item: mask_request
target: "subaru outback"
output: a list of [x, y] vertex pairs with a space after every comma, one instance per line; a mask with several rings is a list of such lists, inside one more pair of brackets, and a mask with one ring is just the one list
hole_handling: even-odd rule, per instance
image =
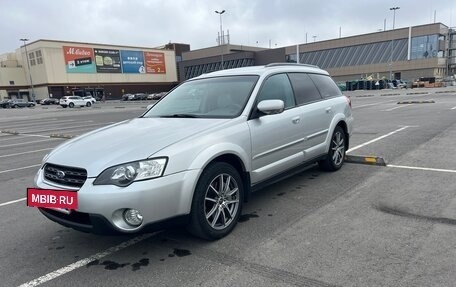
[[[268, 184], [291, 175], [309, 165], [317, 163], [324, 170], [335, 171], [341, 168], [348, 148], [353, 119], [350, 99], [343, 95], [327, 72], [314, 66], [281, 63], [212, 72], [184, 82], [170, 92], [139, 117], [98, 129], [63, 143], [47, 155], [35, 177], [37, 189], [77, 193], [77, 206], [73, 208], [38, 208], [46, 217], [65, 226], [86, 232], [101, 233], [111, 232], [132, 233], [150, 230], [164, 223], [180, 219], [191, 233], [199, 237], [211, 240], [224, 237], [232, 231], [241, 215], [243, 204], [253, 192]], [[88, 154], [87, 145], [92, 147]]]

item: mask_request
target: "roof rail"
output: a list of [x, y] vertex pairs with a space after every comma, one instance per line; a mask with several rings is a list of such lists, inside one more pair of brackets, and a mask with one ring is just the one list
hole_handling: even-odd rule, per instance
[[308, 64], [288, 63], [271, 63], [269, 64], [268, 64], [264, 67], [271, 67], [288, 66], [298, 66], [307, 67], [318, 68], [319, 70], [319, 67], [315, 65]]

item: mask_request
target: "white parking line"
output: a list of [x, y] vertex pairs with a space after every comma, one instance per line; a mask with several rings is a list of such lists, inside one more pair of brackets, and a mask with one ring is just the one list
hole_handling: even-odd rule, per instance
[[[25, 135], [21, 134], [13, 134], [11, 135], [18, 136], [34, 137], [49, 138], [49, 136], [41, 135], [35, 135], [29, 134]], [[0, 142], [8, 141], [13, 140], [18, 138], [16, 137], [8, 137], [10, 138], [0, 140]]]
[[0, 154], [0, 158], [2, 158], [14, 156], [26, 154], [38, 152], [42, 151], [51, 150], [55, 148], [44, 148], [46, 149], [42, 149], [30, 151], [18, 153], [13, 154], [1, 155]]
[[83, 125], [67, 127], [57, 127], [49, 129], [40, 130], [28, 131], [20, 132], [24, 134], [35, 132], [33, 133], [39, 132], [55, 131], [62, 130], [73, 130], [76, 128], [84, 127], [99, 126], [101, 126], [108, 125], [116, 122], [108, 122], [106, 123], [100, 123], [87, 125]]
[[394, 100], [389, 100], [391, 101], [378, 102], [370, 104], [368, 104], [357, 106], [353, 106], [352, 109], [354, 109], [363, 107], [372, 106], [380, 104], [382, 104], [396, 101]]
[[398, 129], [394, 131], [384, 135], [376, 138], [367, 142], [354, 147], [346, 151], [348, 153], [350, 152], [358, 149], [365, 146], [378, 141], [394, 134], [406, 129], [410, 127], [411, 126], [405, 126], [403, 127]]
[[128, 247], [134, 245], [155, 235], [160, 232], [156, 232], [154, 233], [146, 234], [135, 237], [116, 246], [110, 248], [104, 251], [85, 258], [54, 271], [28, 282], [21, 285], [18, 287], [33, 287], [49, 281], [72, 271], [81, 267], [85, 266], [89, 263], [99, 259], [103, 258]]
[[407, 105], [403, 105], [388, 109], [384, 110], [381, 111], [391, 111], [402, 108], [412, 105], [410, 104], [405, 104]]
[[452, 108], [450, 109], [452, 110], [456, 110], [456, 106]]
[[456, 170], [444, 169], [431, 168], [417, 167], [408, 166], [394, 165], [388, 164], [387, 167], [397, 168], [406, 169], [418, 170], [429, 171], [443, 172], [452, 173], [456, 173]]
[[44, 142], [58, 139], [62, 140], [59, 138], [49, 138], [45, 140], [43, 140], [33, 141], [20, 143], [5, 145], [0, 146], [0, 148], [7, 147], [17, 146], [21, 145], [25, 145], [35, 143]]
[[15, 203], [20, 202], [26, 200], [26, 198], [21, 198], [19, 199], [3, 203], [0, 204], [0, 208], [2, 206], [4, 206]]
[[1, 174], [9, 172], [21, 170], [31, 168], [37, 167], [42, 165], [41, 164], [37, 164], [35, 165], [34, 165], [23, 167], [12, 169], [0, 171], [0, 175]]

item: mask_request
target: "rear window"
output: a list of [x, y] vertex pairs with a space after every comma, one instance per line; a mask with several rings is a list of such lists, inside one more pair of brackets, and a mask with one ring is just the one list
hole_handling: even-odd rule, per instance
[[292, 83], [295, 94], [296, 100], [298, 105], [304, 104], [321, 100], [322, 98], [320, 94], [315, 85], [308, 75], [304, 73], [289, 73], [289, 77]]
[[309, 74], [310, 78], [312, 79], [320, 93], [323, 98], [328, 98], [340, 96], [342, 95], [341, 91], [330, 77], [326, 75], [316, 74]]

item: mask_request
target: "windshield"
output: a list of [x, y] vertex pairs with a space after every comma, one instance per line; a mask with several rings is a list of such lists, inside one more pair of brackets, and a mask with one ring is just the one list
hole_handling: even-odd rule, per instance
[[240, 115], [258, 79], [258, 76], [227, 76], [225, 77], [210, 78], [190, 81], [182, 84], [168, 94], [148, 111], [143, 117], [178, 117], [201, 118], [232, 118]]

